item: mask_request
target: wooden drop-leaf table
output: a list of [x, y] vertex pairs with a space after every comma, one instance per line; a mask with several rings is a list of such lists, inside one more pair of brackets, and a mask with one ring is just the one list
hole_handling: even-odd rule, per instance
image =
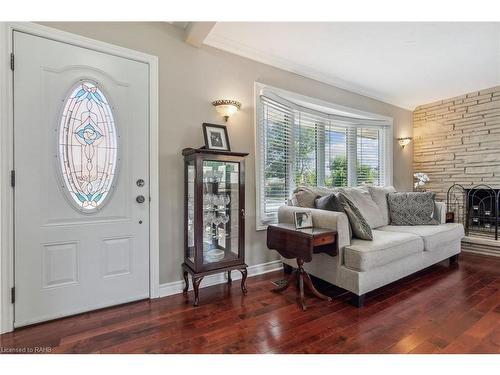
[[296, 229], [294, 224], [290, 224], [282, 223], [269, 225], [267, 229], [267, 247], [271, 250], [276, 250], [283, 257], [289, 259], [296, 259], [297, 263], [297, 269], [294, 269], [286, 281], [283, 285], [272, 290], [275, 292], [285, 291], [292, 282], [298, 281], [298, 301], [303, 310], [307, 308], [305, 303], [304, 292], [304, 285], [317, 297], [331, 302], [331, 298], [320, 293], [314, 286], [308, 273], [304, 270], [303, 266], [304, 262], [310, 262], [314, 254], [321, 253], [326, 253], [331, 256], [337, 256], [337, 251], [336, 240], [337, 234], [335, 230], [319, 228]]

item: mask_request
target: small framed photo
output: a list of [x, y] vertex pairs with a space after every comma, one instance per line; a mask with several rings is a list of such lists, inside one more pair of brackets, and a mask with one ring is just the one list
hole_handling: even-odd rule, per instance
[[206, 149], [225, 151], [230, 151], [229, 139], [226, 126], [222, 125], [203, 123], [203, 129], [205, 144]]
[[294, 212], [295, 223], [296, 229], [300, 229], [311, 228], [313, 227], [312, 220], [312, 212], [310, 211], [296, 211], [298, 212]]

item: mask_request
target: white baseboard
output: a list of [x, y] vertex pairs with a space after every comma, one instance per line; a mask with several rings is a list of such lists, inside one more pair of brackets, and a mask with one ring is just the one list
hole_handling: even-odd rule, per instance
[[[255, 276], [282, 269], [282, 260], [276, 260], [271, 262], [270, 262], [247, 267], [248, 277]], [[159, 288], [159, 298], [171, 295], [182, 293], [184, 286], [184, 281], [182, 280], [161, 284]], [[202, 288], [227, 282], [227, 272], [206, 276], [200, 284], [200, 288]], [[241, 279], [241, 273], [238, 271], [232, 273], [232, 279], [235, 280]], [[192, 283], [190, 280], [190, 286], [189, 290], [192, 290]]]

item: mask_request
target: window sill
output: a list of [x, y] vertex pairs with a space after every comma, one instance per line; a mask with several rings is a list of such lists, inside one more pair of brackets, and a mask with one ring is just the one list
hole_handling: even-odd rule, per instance
[[262, 225], [264, 224], [259, 224], [261, 225], [257, 225], [256, 228], [256, 232], [267, 230], [268, 224]]

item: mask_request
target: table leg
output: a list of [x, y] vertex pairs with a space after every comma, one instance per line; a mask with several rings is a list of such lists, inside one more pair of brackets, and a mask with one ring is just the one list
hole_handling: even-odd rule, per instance
[[304, 270], [301, 268], [299, 268], [299, 290], [298, 288], [299, 300], [300, 304], [303, 310], [305, 311], [307, 308], [305, 304], [304, 291]]
[[228, 284], [231, 284], [232, 282], [231, 274], [231, 270], [230, 270], [228, 271], [227, 272], [227, 276], [228, 274], [227, 281], [228, 279]]
[[304, 281], [306, 285], [313, 294], [317, 297], [324, 300], [331, 301], [332, 301], [332, 298], [325, 295], [321, 293], [316, 289], [312, 283], [312, 282], [308, 273], [304, 271], [303, 276], [304, 274]]

